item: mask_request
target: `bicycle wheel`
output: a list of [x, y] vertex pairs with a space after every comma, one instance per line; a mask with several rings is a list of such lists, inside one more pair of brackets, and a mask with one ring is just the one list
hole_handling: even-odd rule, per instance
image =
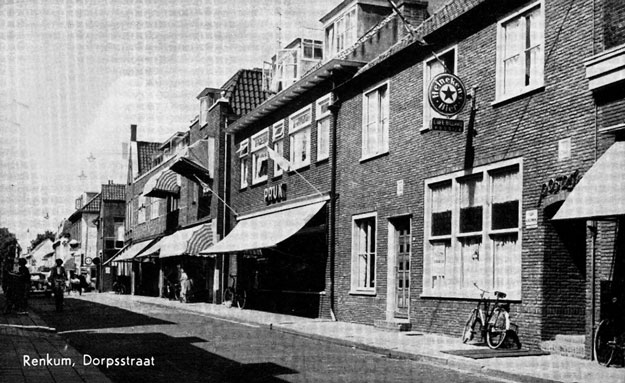
[[476, 326], [480, 325], [479, 326], [479, 330], [481, 331], [481, 322], [478, 317], [478, 311], [475, 309], [473, 309], [464, 327], [462, 338], [462, 343], [466, 343], [474, 338], [476, 331]]
[[489, 348], [494, 349], [498, 349], [506, 340], [509, 321], [509, 314], [505, 310], [500, 308], [496, 308], [493, 312], [489, 322], [487, 326], [486, 337], [487, 344]]
[[231, 304], [234, 303], [233, 301], [235, 294], [234, 295], [234, 290], [230, 287], [229, 287], [224, 291], [223, 298], [223, 302], [231, 302]]
[[247, 299], [247, 295], [245, 290], [240, 290], [242, 291], [237, 292], [236, 301], [237, 306], [239, 309], [243, 309], [245, 306]]
[[600, 323], [595, 333], [594, 349], [595, 357], [598, 363], [605, 366], [610, 366], [614, 359], [616, 349], [615, 344], [611, 344], [616, 340], [614, 325], [610, 320], [602, 320]]

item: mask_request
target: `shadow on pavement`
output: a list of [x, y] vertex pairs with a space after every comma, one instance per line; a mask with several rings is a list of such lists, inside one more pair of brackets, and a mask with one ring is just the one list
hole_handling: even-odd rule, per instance
[[[29, 302], [30, 306], [49, 326], [54, 327], [60, 332], [67, 331], [62, 335], [78, 352], [91, 358], [154, 358], [154, 366], [141, 367], [135, 366], [97, 366], [113, 382], [145, 381], [153, 383], [178, 382], [285, 382], [275, 375], [299, 373], [296, 371], [270, 362], [258, 363], [243, 363], [221, 356], [194, 345], [201, 344], [210, 350], [218, 345], [198, 337], [173, 337], [166, 334], [153, 332], [143, 333], [101, 333], [96, 331], [103, 329], [137, 326], [176, 324], [174, 322], [166, 321], [111, 306], [65, 297], [64, 312], [56, 313], [53, 299], [34, 299]], [[77, 365], [83, 364], [84, 360], [74, 361]]]
[[122, 309], [81, 300], [78, 300], [66, 297], [64, 301], [64, 311], [60, 313], [55, 312], [54, 298], [37, 298], [29, 300], [29, 306], [50, 326], [56, 328], [58, 332], [74, 330], [96, 329], [165, 324], [172, 324], [172, 322], [162, 320], [154, 318]]
[[73, 347], [92, 358], [149, 358], [154, 357], [154, 366], [144, 367], [113, 366], [109, 368], [99, 366], [100, 370], [110, 379], [115, 382], [143, 381], [152, 383], [183, 382], [285, 382], [277, 377], [275, 375], [298, 373], [290, 369], [271, 363], [240, 363], [220, 356], [197, 347], [191, 343], [207, 342], [197, 337], [188, 337], [176, 338], [160, 333], [123, 334], [119, 333], [93, 333], [83, 332], [66, 334]]

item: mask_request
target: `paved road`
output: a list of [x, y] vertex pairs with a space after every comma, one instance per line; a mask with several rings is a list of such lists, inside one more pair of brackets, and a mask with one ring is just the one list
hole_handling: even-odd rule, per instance
[[113, 307], [80, 300], [67, 299], [64, 313], [54, 313], [53, 300], [42, 298], [31, 299], [30, 305], [50, 326], [54, 327], [81, 353], [94, 358], [150, 358], [154, 357], [154, 367], [130, 367], [114, 366], [100, 369], [114, 382], [140, 381], [163, 382], [412, 382], [490, 382], [486, 377], [411, 361], [386, 358], [376, 354], [284, 333], [268, 328], [179, 311], [170, 308], [143, 304], [126, 304], [121, 307]]

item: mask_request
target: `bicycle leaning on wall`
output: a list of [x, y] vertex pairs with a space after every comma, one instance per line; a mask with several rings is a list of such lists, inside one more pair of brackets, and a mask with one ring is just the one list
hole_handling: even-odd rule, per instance
[[497, 291], [493, 293], [496, 298], [495, 302], [491, 305], [491, 300], [484, 296], [490, 292], [480, 288], [475, 282], [474, 286], [481, 291], [477, 307], [473, 309], [465, 325], [462, 337], [463, 344], [474, 339], [475, 334], [479, 332], [483, 342], [484, 338], [489, 348], [493, 349], [497, 349], [501, 347], [510, 336], [520, 350], [521, 344], [518, 338], [516, 330], [511, 329], [516, 325], [511, 325], [509, 314], [509, 303], [503, 303], [499, 301], [507, 296], [505, 293]]
[[230, 274], [230, 278], [232, 281], [232, 285], [226, 288], [223, 295], [223, 302], [230, 307], [235, 306], [240, 309], [244, 309], [247, 299], [247, 294], [245, 289], [237, 283], [237, 275]]
[[600, 322], [595, 333], [594, 346], [594, 351], [595, 357], [599, 364], [607, 366], [616, 365], [625, 366], [625, 319], [619, 316], [618, 297], [613, 297], [610, 304], [608, 317]]

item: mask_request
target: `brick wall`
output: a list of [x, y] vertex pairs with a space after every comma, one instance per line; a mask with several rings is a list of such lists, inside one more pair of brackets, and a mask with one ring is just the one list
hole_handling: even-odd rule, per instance
[[[594, 105], [585, 80], [584, 60], [592, 56], [592, 10], [589, 4], [574, 3], [569, 11], [570, 1], [546, 1], [545, 85], [543, 89], [506, 102], [495, 104], [495, 85], [496, 19], [482, 19], [480, 28], [467, 28], [471, 35], [458, 35], [458, 73], [468, 88], [479, 84], [475, 128], [478, 134], [474, 138], [475, 166], [512, 158], [523, 158], [522, 218], [529, 209], [538, 209], [539, 228], [522, 230], [522, 301], [513, 303], [511, 317], [520, 325], [523, 343], [534, 345], [556, 333], [583, 333], [583, 306], [579, 303], [585, 292], [584, 273], [579, 254], [570, 254], [567, 249], [572, 243], [551, 226], [538, 203], [542, 183], [553, 177], [577, 170], [586, 171], [594, 161]], [[433, 132], [421, 133], [423, 93], [422, 60], [432, 54], [426, 50], [416, 54], [401, 56], [383, 72], [366, 82], [357, 82], [340, 97], [344, 100], [339, 119], [339, 148], [338, 152], [339, 198], [337, 225], [337, 282], [339, 319], [370, 324], [376, 319], [384, 319], [386, 306], [387, 218], [401, 210], [412, 213], [411, 322], [420, 330], [458, 335], [474, 302], [454, 299], [421, 299], [423, 264], [423, 185], [427, 178], [463, 169], [467, 133]], [[377, 293], [374, 297], [349, 295], [351, 258], [351, 216], [370, 211], [377, 211]], [[362, 90], [385, 78], [390, 78], [390, 154], [360, 163], [362, 99]], [[569, 137], [572, 141], [571, 159], [558, 160], [558, 140]], [[404, 180], [404, 196], [396, 196], [397, 180]], [[465, 108], [460, 117], [467, 123], [469, 110]], [[553, 276], [567, 275], [565, 282]], [[431, 39], [437, 49], [444, 49]], [[553, 324], [559, 314], [558, 324]]]

